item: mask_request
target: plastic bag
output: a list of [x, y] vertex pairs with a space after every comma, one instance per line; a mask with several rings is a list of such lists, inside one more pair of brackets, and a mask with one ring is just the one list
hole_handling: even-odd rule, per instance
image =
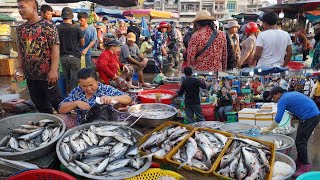
[[157, 74], [155, 78], [154, 78], [152, 82], [156, 84], [163, 84], [163, 80], [166, 76], [164, 74], [160, 73], [158, 74]]

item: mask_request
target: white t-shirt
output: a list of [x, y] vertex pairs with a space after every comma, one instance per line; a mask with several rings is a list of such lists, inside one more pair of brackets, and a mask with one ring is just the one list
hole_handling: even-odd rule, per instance
[[282, 30], [276, 29], [271, 29], [260, 33], [257, 38], [256, 42], [256, 46], [259, 46], [263, 48], [261, 56], [258, 62], [257, 66], [282, 66], [284, 62], [284, 58], [286, 54], [286, 50], [287, 46], [292, 44], [292, 42], [289, 33], [286, 32]]

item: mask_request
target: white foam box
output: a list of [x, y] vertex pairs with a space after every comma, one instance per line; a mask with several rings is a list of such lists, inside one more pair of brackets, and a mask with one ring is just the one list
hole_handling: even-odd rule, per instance
[[260, 109], [262, 110], [258, 110], [255, 115], [256, 119], [255, 117], [256, 121], [258, 119], [268, 119], [272, 120], [273, 118], [273, 110], [271, 109]]
[[249, 108], [246, 108], [242, 109], [242, 110], [238, 112], [238, 119], [244, 119], [255, 120], [256, 115], [255, 117], [255, 115], [258, 110], [258, 109]]
[[272, 110], [276, 104], [274, 103], [264, 103], [261, 107], [261, 109], [271, 109]]
[[261, 127], [270, 126], [272, 124], [273, 120], [273, 118], [269, 119], [265, 119], [261, 118], [262, 119], [257, 119], [255, 120], [255, 124], [257, 127]]
[[241, 123], [246, 124], [255, 125], [256, 123], [255, 119], [243, 119], [239, 118], [241, 119], [238, 118], [238, 122]]

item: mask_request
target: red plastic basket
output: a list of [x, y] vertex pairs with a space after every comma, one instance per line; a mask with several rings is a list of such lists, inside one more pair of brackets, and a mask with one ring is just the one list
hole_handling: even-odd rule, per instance
[[292, 61], [290, 61], [287, 66], [289, 69], [289, 70], [294, 71], [298, 71], [302, 69], [305, 65], [301, 63]]
[[215, 119], [215, 105], [211, 104], [201, 104], [202, 112], [203, 115], [207, 122], [208, 121], [214, 121]]
[[180, 90], [180, 85], [178, 84], [165, 84], [167, 85], [162, 85], [158, 88], [160, 89], [171, 90], [177, 92]]
[[32, 170], [26, 171], [10, 177], [6, 180], [77, 180], [77, 179], [66, 173], [60, 171], [48, 169], [39, 169], [35, 170]]
[[[142, 103], [156, 103], [156, 99], [146, 97], [145, 95], [150, 94], [158, 93], [163, 94], [169, 94], [175, 96], [177, 93], [171, 90], [159, 89], [156, 89], [152, 90], [145, 90], [138, 93], [138, 97], [139, 96]], [[169, 105], [172, 104], [172, 99], [170, 98], [162, 98], [160, 101], [160, 103], [167, 104]]]

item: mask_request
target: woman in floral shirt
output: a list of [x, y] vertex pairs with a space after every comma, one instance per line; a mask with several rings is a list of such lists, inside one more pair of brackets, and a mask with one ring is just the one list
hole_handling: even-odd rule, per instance
[[157, 68], [156, 72], [162, 73], [163, 69], [163, 62], [164, 56], [167, 56], [167, 53], [166, 48], [167, 44], [166, 44], [168, 36], [167, 35], [167, 31], [169, 27], [169, 24], [165, 22], [161, 22], [158, 28], [158, 31], [154, 34], [153, 39], [154, 43], [153, 50], [153, 55], [155, 62], [155, 64]]

